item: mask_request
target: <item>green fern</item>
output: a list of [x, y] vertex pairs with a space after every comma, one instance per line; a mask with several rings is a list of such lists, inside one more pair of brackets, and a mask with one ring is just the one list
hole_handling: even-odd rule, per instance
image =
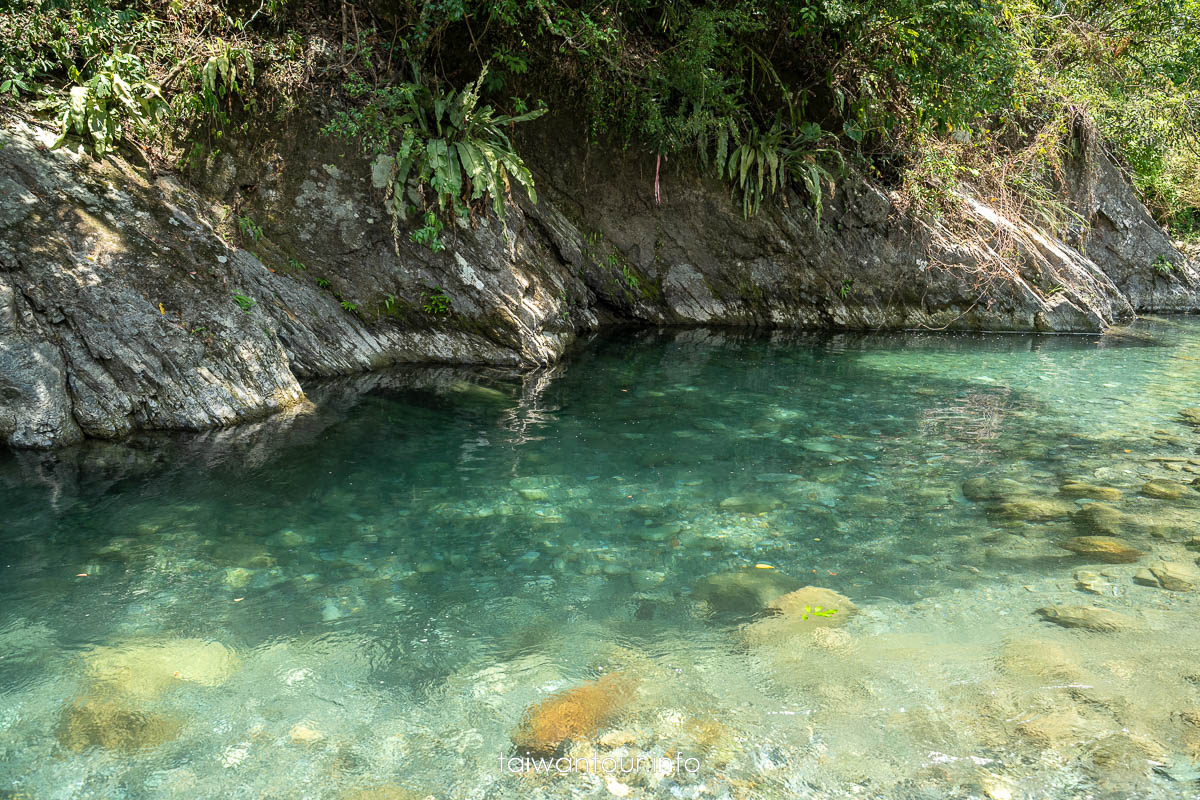
[[718, 132], [716, 139], [715, 166], [718, 176], [732, 184], [735, 198], [739, 195], [744, 216], [748, 218], [758, 213], [763, 200], [782, 191], [790, 179], [802, 185], [809, 197], [816, 221], [820, 222], [824, 183], [834, 183], [834, 176], [823, 163], [823, 159], [842, 163], [840, 154], [836, 149], [818, 146], [824, 134], [817, 125], [803, 125], [796, 135], [786, 136], [781, 125], [777, 123], [765, 132], [754, 128], [741, 140], [735, 125], [731, 122]]
[[323, 131], [349, 138], [360, 137], [367, 148], [388, 154], [384, 164], [385, 206], [393, 221], [393, 232], [398, 242], [400, 224], [407, 216], [404, 191], [410, 179], [432, 190], [438, 211], [454, 217], [465, 215], [467, 202], [489, 201], [497, 217], [505, 217], [505, 199], [514, 180], [525, 188], [534, 203], [537, 199], [532, 175], [516, 151], [504, 128], [540, 117], [546, 110], [542, 108], [515, 115], [498, 114], [490, 105], [479, 105], [479, 93], [488, 71], [486, 64], [476, 81], [460, 92], [413, 82], [372, 90], [350, 87], [350, 91], [371, 95], [366, 107], [356, 111], [339, 113]]

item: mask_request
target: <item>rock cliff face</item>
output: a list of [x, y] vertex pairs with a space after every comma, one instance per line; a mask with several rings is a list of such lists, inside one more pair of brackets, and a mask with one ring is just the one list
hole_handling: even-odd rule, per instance
[[[1074, 247], [1025, 228], [1019, 262], [981, 297], [978, 266], [988, 256], [896, 211], [887, 195], [863, 180], [848, 176], [826, 200], [819, 225], [800, 196], [746, 221], [729, 201], [727, 190], [681, 170], [663, 172], [663, 204], [653, 201], [653, 159], [588, 151], [547, 127], [526, 143], [542, 197], [537, 206], [515, 197], [504, 221], [484, 217], [442, 233], [447, 249], [436, 254], [401, 235], [397, 251], [370, 167], [348, 147], [301, 129], [293, 138], [241, 144], [197, 167], [189, 177], [155, 176], [113, 155], [101, 161], [66, 150], [47, 150], [52, 134], [23, 121], [0, 122], [0, 438], [16, 447], [54, 447], [90, 437], [115, 438], [137, 429], [197, 430], [247, 421], [303, 405], [302, 381], [416, 362], [526, 366], [553, 363], [580, 332], [615, 323], [700, 324], [858, 329], [938, 328], [964, 330], [1099, 331], [1139, 310], [1189, 310], [1200, 306], [1200, 278], [1146, 213], [1120, 172], [1099, 152], [1083, 156], [1065, 191], [1092, 226]], [[978, 202], [973, 212], [999, 229], [1019, 227]]]

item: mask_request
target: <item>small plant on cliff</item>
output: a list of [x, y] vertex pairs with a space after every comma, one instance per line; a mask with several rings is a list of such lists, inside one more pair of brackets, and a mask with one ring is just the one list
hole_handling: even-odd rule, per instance
[[239, 216], [237, 219], [238, 226], [242, 236], [252, 242], [258, 242], [261, 238], [263, 234], [263, 229], [248, 216]]
[[256, 304], [257, 304], [255, 300], [241, 293], [235, 292], [233, 295], [233, 299], [244, 312], [249, 313]]
[[440, 237], [444, 226], [433, 209], [429, 209], [425, 215], [425, 225], [411, 232], [410, 237], [413, 242], [427, 247], [434, 253], [440, 252], [446, 248]]
[[445, 315], [449, 313], [451, 308], [450, 299], [440, 287], [434, 287], [433, 291], [426, 297], [426, 301], [423, 307], [425, 312], [436, 316]]
[[486, 64], [475, 82], [460, 92], [416, 81], [372, 88], [360, 79], [350, 81], [346, 88], [350, 95], [366, 101], [361, 108], [336, 114], [322, 132], [360, 141], [367, 152], [385, 156], [377, 164], [377, 176], [385, 191], [384, 205], [392, 219], [394, 236], [399, 239], [399, 226], [406, 216], [405, 189], [411, 177], [423, 192], [431, 189], [437, 212], [455, 218], [466, 215], [468, 203], [489, 200], [496, 216], [504, 218], [505, 199], [513, 179], [527, 190], [532, 201], [537, 202], [532, 176], [513, 146], [504, 128], [537, 118], [546, 112], [541, 108], [518, 115], [502, 115], [489, 105], [479, 105], [479, 94], [488, 70]]

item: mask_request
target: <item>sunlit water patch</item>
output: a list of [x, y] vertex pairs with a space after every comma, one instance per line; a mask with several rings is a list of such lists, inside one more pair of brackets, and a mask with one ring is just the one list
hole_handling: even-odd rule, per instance
[[0, 796], [39, 798], [569, 798], [1051, 798], [1200, 797], [1200, 527], [1200, 411], [1179, 413], [1200, 403], [1200, 322], [1146, 322], [1123, 337], [756, 336], [704, 331], [626, 334], [594, 340], [561, 368], [527, 376], [428, 370], [368, 378], [371, 387], [314, 387], [319, 411], [288, 421], [198, 437], [159, 437], [0, 460]]

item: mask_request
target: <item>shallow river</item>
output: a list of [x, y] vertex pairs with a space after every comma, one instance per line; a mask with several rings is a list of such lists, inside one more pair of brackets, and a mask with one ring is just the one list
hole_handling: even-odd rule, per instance
[[592, 341], [559, 369], [535, 375], [419, 370], [368, 379], [375, 388], [317, 387], [315, 412], [249, 429], [0, 459], [0, 798], [730, 798], [1200, 798], [1200, 489], [1200, 432], [1179, 411], [1200, 404], [1200, 320], [1144, 321], [1121, 337], [743, 335], [718, 332], [625, 333]]

